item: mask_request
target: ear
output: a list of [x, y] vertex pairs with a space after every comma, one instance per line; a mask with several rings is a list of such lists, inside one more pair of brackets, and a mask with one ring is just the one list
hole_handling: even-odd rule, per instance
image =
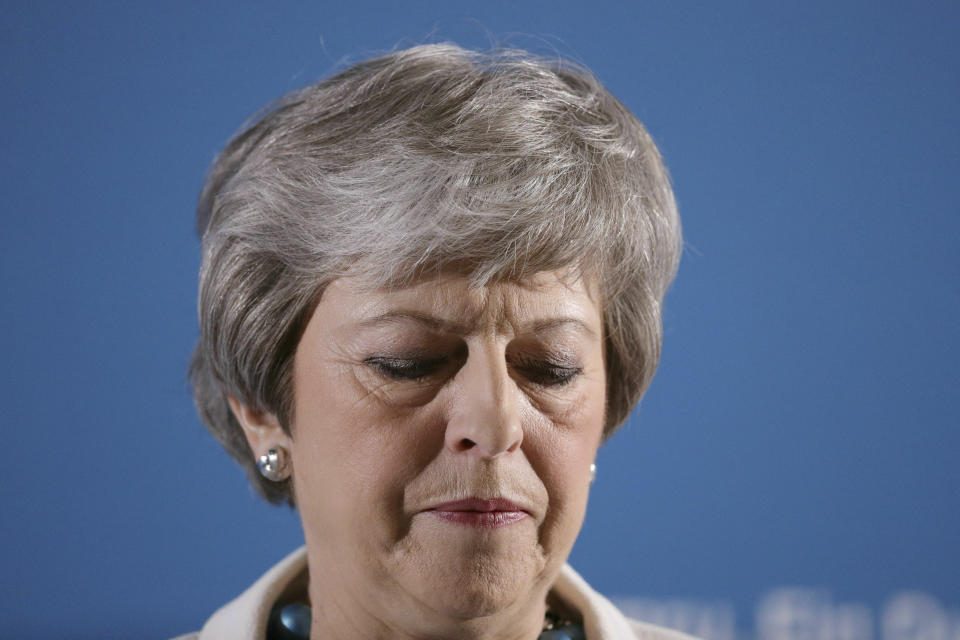
[[272, 448], [283, 446], [289, 453], [292, 443], [290, 436], [284, 431], [275, 415], [271, 413], [256, 410], [243, 404], [236, 398], [228, 395], [228, 401], [232, 412], [242, 428], [255, 459], [265, 454]]

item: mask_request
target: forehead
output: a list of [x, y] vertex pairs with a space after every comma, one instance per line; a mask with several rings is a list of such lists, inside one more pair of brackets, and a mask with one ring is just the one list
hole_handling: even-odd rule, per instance
[[472, 286], [466, 278], [455, 276], [441, 276], [398, 289], [379, 289], [366, 285], [360, 280], [348, 277], [336, 280], [327, 287], [316, 310], [334, 324], [360, 328], [410, 322], [428, 325], [432, 328], [466, 335], [491, 330], [516, 332], [532, 330], [537, 331], [562, 326], [577, 328], [589, 334], [600, 335], [601, 315], [597, 288], [591, 279], [572, 278], [562, 272], [542, 272], [520, 281], [492, 282], [482, 286]]

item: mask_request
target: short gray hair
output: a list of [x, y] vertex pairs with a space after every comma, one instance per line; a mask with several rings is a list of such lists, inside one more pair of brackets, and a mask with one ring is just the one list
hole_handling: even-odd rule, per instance
[[273, 412], [288, 431], [293, 418], [292, 363], [301, 334], [325, 287], [339, 276], [360, 275], [378, 286], [402, 286], [440, 273], [459, 272], [476, 285], [499, 280], [518, 280], [538, 272], [564, 268], [596, 278], [602, 298], [607, 376], [606, 436], [622, 424], [653, 378], [661, 350], [661, 304], [678, 265], [681, 243], [680, 226], [670, 182], [658, 150], [640, 122], [583, 67], [514, 50], [475, 53], [448, 43], [413, 47], [357, 64], [326, 80], [280, 98], [233, 137], [211, 167], [199, 201], [197, 219], [203, 247], [199, 299], [200, 337], [189, 370], [196, 403], [206, 426], [247, 471], [252, 483], [269, 502], [292, 502], [291, 486], [261, 479], [243, 432], [228, 407], [228, 394], [257, 410]]

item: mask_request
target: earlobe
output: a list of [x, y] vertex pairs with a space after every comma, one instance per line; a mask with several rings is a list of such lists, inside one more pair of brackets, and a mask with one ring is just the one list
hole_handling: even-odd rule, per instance
[[229, 405], [233, 414], [242, 428], [245, 436], [255, 458], [265, 455], [269, 450], [280, 447], [289, 450], [291, 444], [289, 435], [283, 429], [279, 421], [273, 413], [261, 411], [250, 407], [242, 403], [236, 398], [232, 396], [228, 396]]

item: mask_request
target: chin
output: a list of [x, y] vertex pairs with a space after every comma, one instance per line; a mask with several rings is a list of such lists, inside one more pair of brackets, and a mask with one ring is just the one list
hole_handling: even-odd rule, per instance
[[461, 575], [437, 576], [424, 586], [424, 597], [426, 602], [431, 602], [437, 611], [443, 613], [446, 617], [463, 621], [492, 616], [529, 599], [533, 584], [533, 580], [514, 571], [506, 575], [501, 570], [478, 571], [473, 575]]
[[412, 563], [406, 566], [414, 571], [409, 576], [415, 584], [414, 591], [419, 592], [419, 599], [452, 619], [465, 620], [490, 616], [513, 606], [523, 606], [538, 587], [544, 587], [540, 579], [546, 565], [537, 544], [507, 544], [503, 541], [486, 540], [467, 545], [448, 543], [419, 548], [416, 554], [419, 558], [407, 557]]

